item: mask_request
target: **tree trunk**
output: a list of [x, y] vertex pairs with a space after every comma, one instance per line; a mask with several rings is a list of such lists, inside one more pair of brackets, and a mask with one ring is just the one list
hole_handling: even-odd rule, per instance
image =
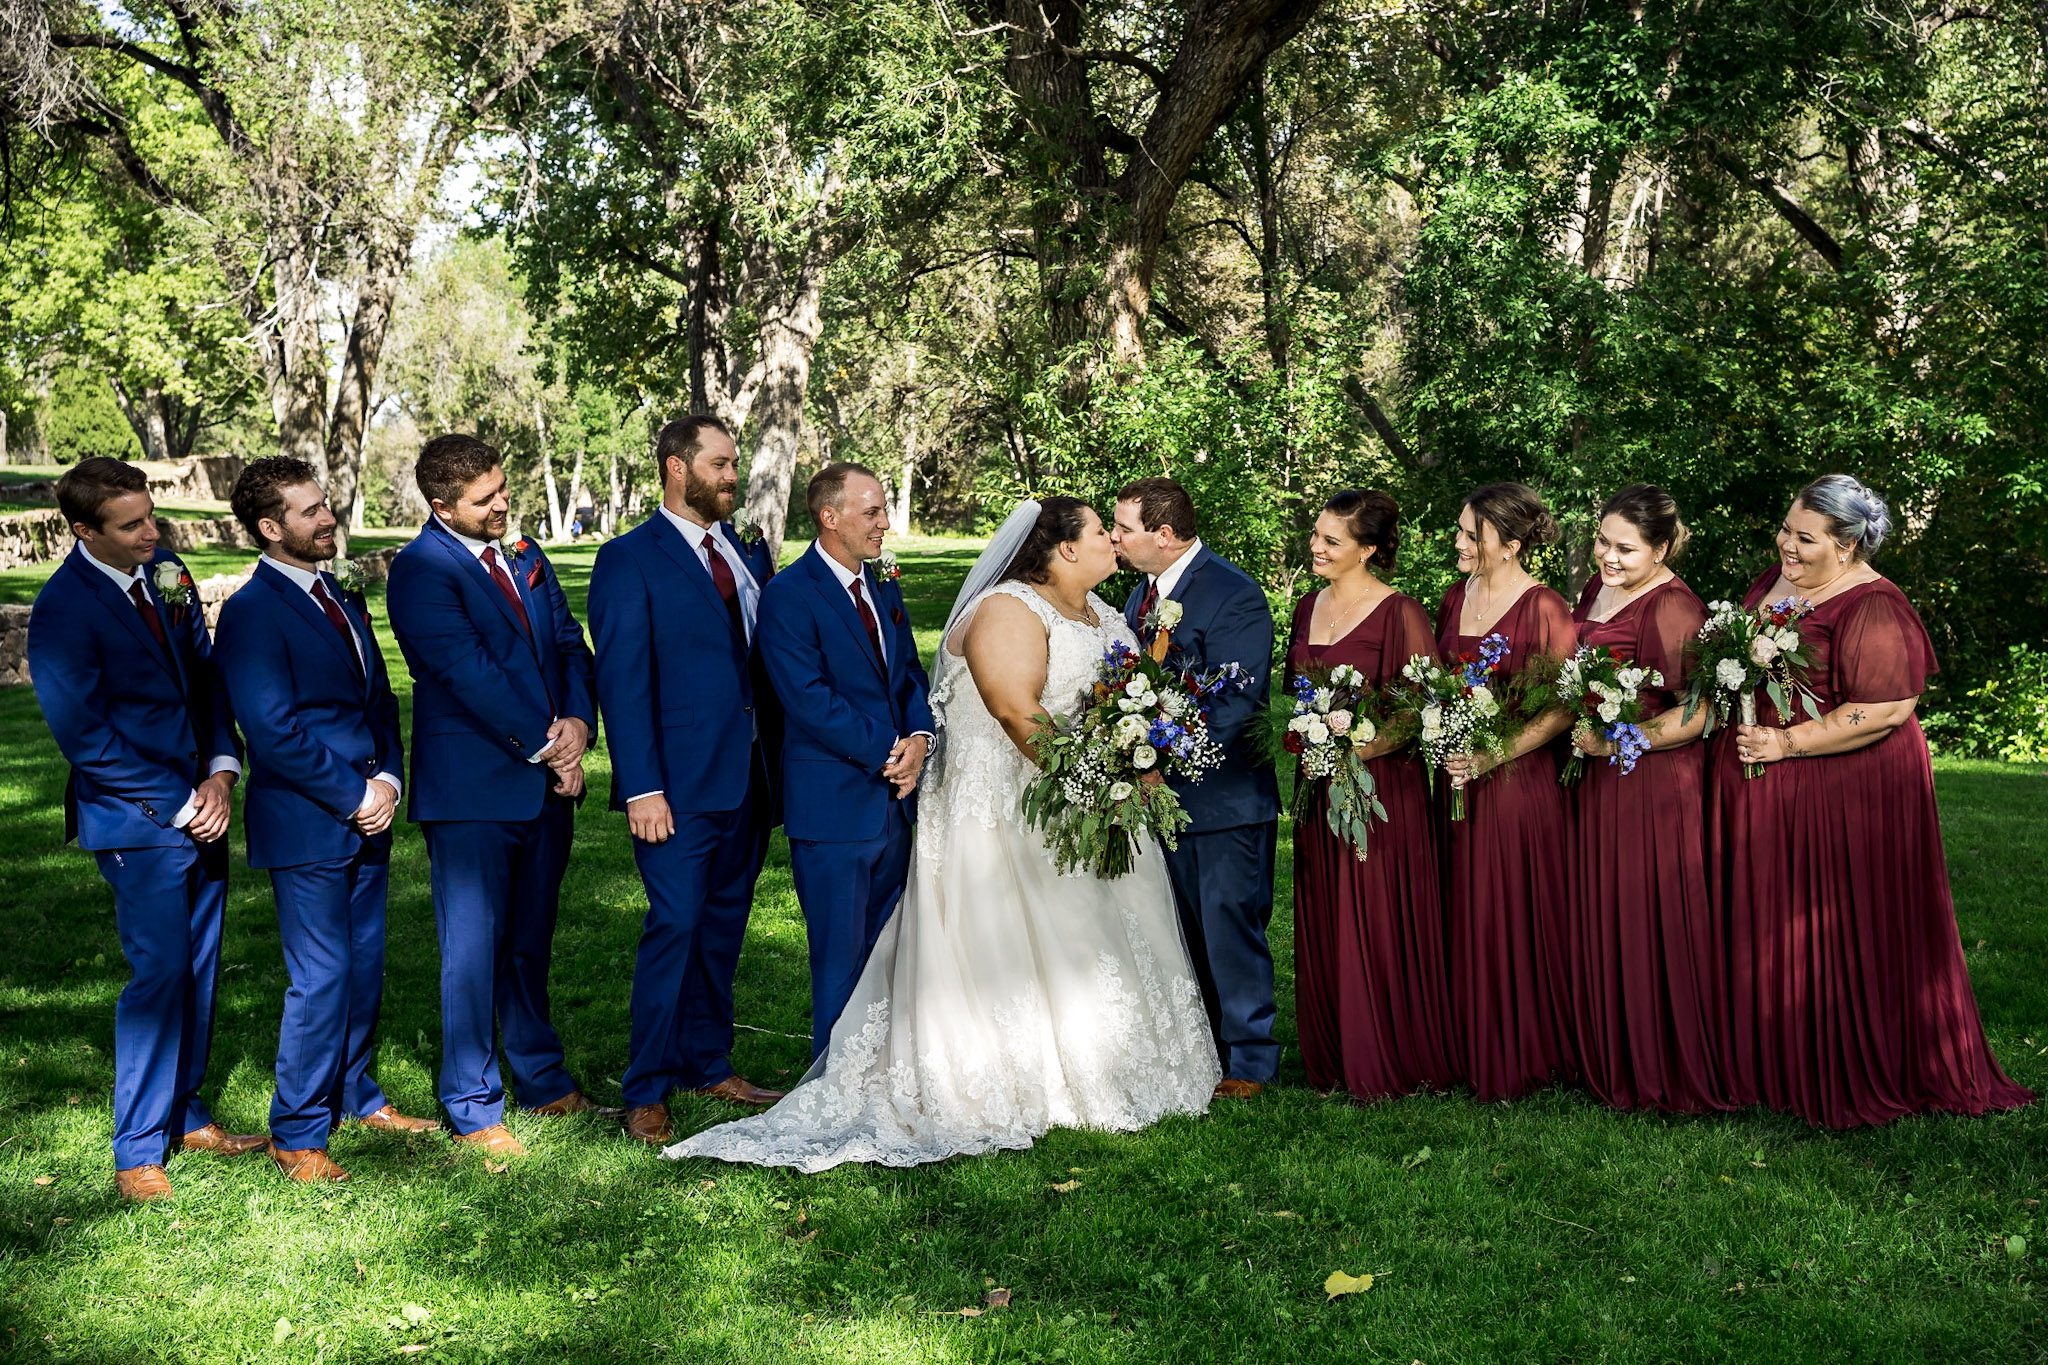
[[542, 473], [549, 525], [548, 538], [554, 541], [560, 541], [567, 538], [567, 513], [560, 499], [542, 402], [537, 394], [531, 403]]
[[0, 409], [0, 466], [7, 466], [10, 462], [8, 436], [8, 417], [4, 409]]
[[621, 502], [621, 484], [618, 454], [614, 451], [608, 456], [608, 473], [607, 494], [603, 518], [603, 532], [608, 538], [617, 534]]
[[144, 460], [169, 463], [173, 458], [163, 407], [163, 394], [153, 385], [133, 394], [117, 377], [109, 381], [118, 405], [142, 448]]

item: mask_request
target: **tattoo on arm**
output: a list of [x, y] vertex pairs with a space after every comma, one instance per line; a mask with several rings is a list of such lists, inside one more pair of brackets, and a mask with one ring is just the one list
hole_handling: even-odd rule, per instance
[[1784, 732], [1788, 757], [1798, 757], [1803, 755], [1804, 749], [1798, 738], [1795, 730], [1788, 727]]
[[1852, 708], [1848, 714], [1848, 721], [1853, 726], [1860, 726], [1865, 718], [1865, 712], [1860, 708]]

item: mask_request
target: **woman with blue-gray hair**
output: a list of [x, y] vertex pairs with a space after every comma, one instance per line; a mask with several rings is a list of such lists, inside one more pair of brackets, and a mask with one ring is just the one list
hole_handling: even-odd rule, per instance
[[[1871, 562], [1892, 528], [1884, 498], [1851, 476], [1836, 474], [1817, 479], [1796, 495], [1777, 532], [1778, 561], [1751, 584], [1746, 606], [1793, 600], [1815, 706], [1784, 716], [1762, 697], [1756, 723], [1723, 730], [1712, 743], [1708, 835], [1710, 880], [1726, 934], [1729, 1014], [1722, 1070], [1732, 1100], [1792, 1112], [1818, 1126], [1848, 1128], [1926, 1112], [1977, 1114], [2023, 1106], [2034, 1097], [2001, 1072], [1985, 1037], [1963, 959], [1945, 864], [1928, 750], [1914, 709], [1937, 665], [1927, 632], [1911, 603]], [[1766, 765], [1762, 778], [1744, 779], [1745, 764]]]

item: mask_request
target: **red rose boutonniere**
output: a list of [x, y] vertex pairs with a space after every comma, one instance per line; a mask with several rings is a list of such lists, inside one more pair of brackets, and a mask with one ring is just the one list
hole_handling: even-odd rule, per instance
[[894, 582], [899, 580], [901, 575], [900, 565], [894, 552], [884, 549], [873, 563], [874, 574], [879, 582]]

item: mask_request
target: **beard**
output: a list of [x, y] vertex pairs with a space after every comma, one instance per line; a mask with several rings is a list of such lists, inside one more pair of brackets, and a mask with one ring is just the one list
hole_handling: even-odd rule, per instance
[[323, 533], [309, 532], [299, 535], [286, 530], [280, 542], [281, 549], [295, 560], [308, 563], [317, 563], [334, 557], [336, 547], [335, 534], [331, 530]]
[[684, 467], [685, 478], [684, 499], [687, 506], [708, 522], [715, 523], [725, 521], [736, 505], [736, 483], [723, 483], [700, 479], [687, 463]]

